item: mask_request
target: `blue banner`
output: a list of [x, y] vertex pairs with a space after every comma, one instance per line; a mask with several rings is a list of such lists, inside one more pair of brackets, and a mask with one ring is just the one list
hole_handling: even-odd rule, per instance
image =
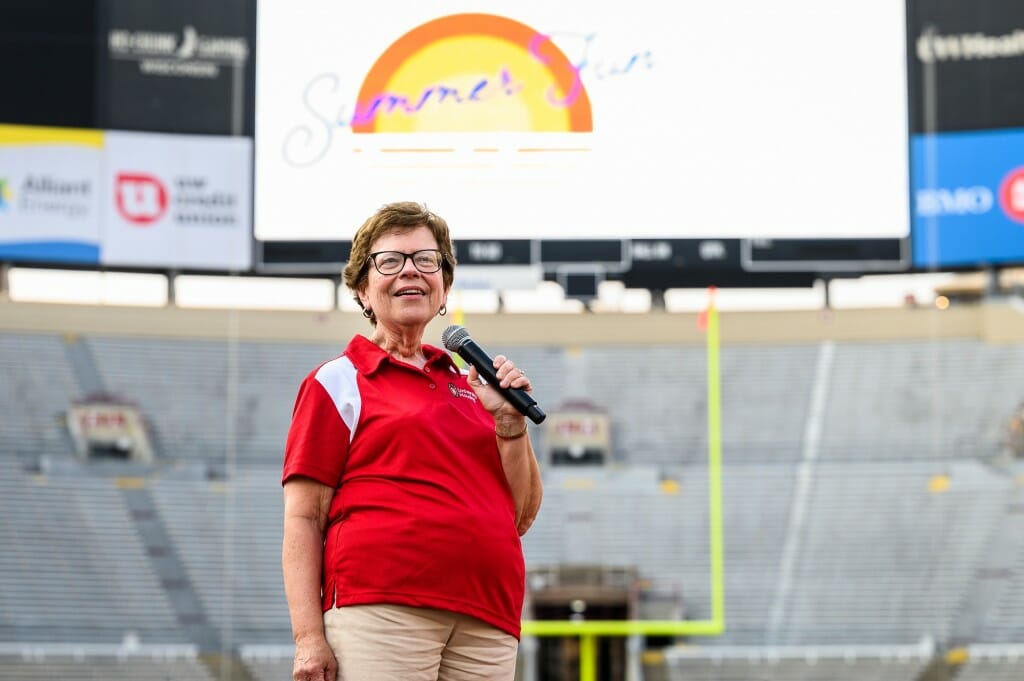
[[911, 144], [913, 266], [918, 269], [1017, 263], [1024, 263], [1024, 129], [975, 132], [940, 133], [933, 135], [914, 135]]

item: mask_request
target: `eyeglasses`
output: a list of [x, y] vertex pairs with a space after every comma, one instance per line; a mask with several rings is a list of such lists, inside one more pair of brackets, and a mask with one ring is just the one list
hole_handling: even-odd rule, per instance
[[373, 263], [378, 272], [383, 275], [393, 275], [403, 271], [407, 259], [412, 259], [415, 268], [422, 273], [435, 273], [441, 268], [442, 260], [442, 255], [440, 251], [435, 249], [425, 249], [409, 253], [405, 253], [397, 251], [382, 251], [370, 254], [369, 258]]

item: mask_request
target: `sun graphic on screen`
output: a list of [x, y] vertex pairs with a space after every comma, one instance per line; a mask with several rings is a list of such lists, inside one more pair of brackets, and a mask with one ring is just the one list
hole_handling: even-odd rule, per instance
[[590, 101], [577, 70], [561, 50], [547, 36], [518, 21], [490, 14], [461, 14], [442, 17], [416, 27], [391, 44], [371, 67], [361, 86], [351, 127], [354, 133], [446, 132], [591, 132], [593, 127]]

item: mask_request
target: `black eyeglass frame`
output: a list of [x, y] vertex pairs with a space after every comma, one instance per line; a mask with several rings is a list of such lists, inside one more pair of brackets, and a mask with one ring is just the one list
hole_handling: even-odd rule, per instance
[[[416, 270], [424, 274], [430, 274], [438, 272], [443, 268], [444, 256], [440, 249], [421, 249], [410, 253], [392, 250], [380, 251], [369, 254], [367, 259], [371, 262], [376, 270], [383, 276], [393, 276], [400, 273], [405, 267], [406, 262], [411, 259]], [[377, 257], [384, 254], [393, 254], [402, 256], [403, 259], [401, 265], [393, 272], [383, 272], [377, 262]], [[416, 256], [423, 253], [432, 253], [436, 254], [436, 268], [431, 270], [424, 270], [416, 261]]]

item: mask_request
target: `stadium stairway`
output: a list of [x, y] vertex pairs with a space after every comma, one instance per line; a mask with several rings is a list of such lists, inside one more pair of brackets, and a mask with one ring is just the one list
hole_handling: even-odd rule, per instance
[[173, 611], [183, 631], [188, 632], [188, 638], [202, 650], [218, 650], [221, 644], [219, 631], [209, 623], [204, 610], [160, 515], [155, 507], [151, 494], [141, 478], [124, 478], [120, 481], [121, 493], [153, 571], [165, 589]]
[[1011, 590], [1016, 566], [1015, 558], [1024, 546], [1024, 507], [1013, 498], [1020, 493], [1015, 489], [1014, 494], [1007, 499], [1001, 512], [997, 516], [980, 563], [974, 573], [971, 587], [966, 590], [964, 601], [960, 607], [952, 637], [953, 642], [985, 640], [992, 632], [986, 631], [986, 626], [993, 622], [1007, 622], [1013, 620], [999, 616], [999, 610], [1002, 605], [1013, 601]]
[[197, 660], [203, 664], [213, 677], [219, 681], [259, 681], [252, 674], [250, 670], [243, 661], [232, 652], [213, 652], [199, 654]]
[[149, 491], [141, 478], [125, 478], [120, 482], [121, 493], [154, 572], [166, 590], [169, 601], [182, 630], [201, 652], [196, 659], [210, 672], [212, 677], [224, 681], [254, 681], [248, 669], [231, 651], [224, 651], [220, 628], [211, 625], [200, 599]]
[[85, 395], [91, 395], [105, 393], [106, 387], [98, 369], [88, 344], [80, 337], [76, 335], [70, 335], [65, 338], [64, 346], [68, 361], [79, 386]]

